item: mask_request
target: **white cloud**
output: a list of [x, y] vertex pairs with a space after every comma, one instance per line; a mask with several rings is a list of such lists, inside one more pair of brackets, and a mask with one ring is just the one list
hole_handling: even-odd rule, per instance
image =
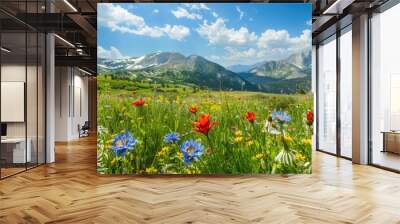
[[236, 30], [232, 28], [232, 29], [226, 27], [225, 22], [222, 18], [218, 18], [215, 22], [210, 24], [205, 20], [202, 25], [200, 25], [197, 31], [201, 36], [207, 39], [210, 44], [234, 45], [244, 45], [257, 40], [257, 36], [254, 32], [250, 32], [246, 27], [241, 27]]
[[240, 17], [239, 18], [241, 21], [244, 15], [244, 12], [237, 6], [236, 5], [236, 9], [239, 14]]
[[119, 25], [123, 25], [121, 24], [127, 25], [129, 24], [138, 27], [144, 26], [145, 24], [144, 20], [142, 17], [134, 15], [127, 10], [117, 5], [111, 4], [99, 4], [99, 21], [108, 27], [112, 28], [116, 28]]
[[100, 46], [98, 46], [97, 49], [97, 54], [98, 58], [111, 59], [120, 59], [127, 58], [127, 56], [123, 56], [123, 54], [116, 48], [112, 46], [111, 46], [109, 50], [106, 49]]
[[213, 10], [212, 14], [214, 18], [218, 18], [220, 16], [214, 11]]
[[[148, 26], [145, 22], [144, 18], [136, 15], [132, 13], [118, 5], [110, 4], [102, 4], [100, 3], [98, 7], [99, 11], [98, 21], [100, 25], [110, 28], [114, 32], [118, 31], [119, 32], [154, 37], [158, 37], [167, 36], [171, 38], [171, 39], [180, 40], [184, 39], [186, 36], [190, 35], [190, 31], [187, 27], [179, 25], [174, 25], [166, 24], [162, 27], [156, 26]], [[171, 33], [172, 32], [177, 32], [177, 34]]]
[[202, 19], [202, 16], [198, 14], [194, 13], [191, 13], [185, 9], [181, 7], [179, 7], [175, 10], [172, 10], [171, 13], [177, 18], [185, 18], [193, 20], [199, 19], [198, 20]]
[[256, 49], [252, 48], [247, 48], [249, 49], [243, 50], [241, 51], [235, 48], [230, 47], [226, 47], [225, 50], [229, 53], [232, 58], [239, 59], [245, 57], [245, 58], [249, 57], [253, 57], [257, 55], [257, 53]]
[[257, 55], [257, 50], [254, 48], [250, 48], [241, 50], [236, 48], [229, 47], [225, 47], [225, 49], [226, 53], [224, 58], [223, 59], [225, 62], [225, 64], [254, 64], [254, 63], [259, 61], [259, 59], [256, 59]]
[[278, 52], [280, 51], [291, 52], [300, 51], [310, 47], [311, 43], [311, 39], [312, 39], [310, 30], [304, 30], [300, 36], [296, 37], [291, 37], [287, 30], [277, 30], [269, 29], [263, 32], [258, 40], [257, 45], [260, 49], [263, 49], [269, 51], [274, 51]]
[[154, 9], [153, 12], [154, 13], [159, 13], [159, 10], [158, 9]]
[[307, 20], [306, 23], [308, 26], [312, 26], [312, 20], [310, 19], [311, 20]]
[[287, 30], [273, 30], [269, 29], [264, 32], [258, 37], [256, 41], [249, 42], [247, 45], [225, 45], [224, 50], [220, 55], [214, 55], [209, 58], [223, 65], [227, 66], [235, 64], [248, 64], [248, 65], [263, 61], [278, 60], [284, 59], [292, 54], [309, 49], [311, 45], [311, 30], [304, 30], [299, 36], [291, 36]]
[[311, 45], [311, 30], [305, 29], [299, 36], [291, 36], [289, 32], [285, 29], [279, 30], [268, 29], [258, 35], [244, 27], [240, 27], [238, 30], [227, 26], [226, 22], [221, 18], [217, 18], [215, 22], [209, 23], [205, 19], [203, 22], [196, 30], [200, 36], [206, 39], [210, 45], [217, 45], [222, 46], [224, 50], [219, 53], [220, 54], [210, 56], [210, 60], [213, 60], [226, 66], [234, 64], [253, 64], [260, 61], [281, 60], [286, 58], [292, 54], [309, 49]]
[[183, 5], [188, 8], [192, 10], [210, 10], [205, 3], [184, 3]]
[[190, 29], [184, 26], [178, 25], [170, 26], [172, 25], [166, 25], [165, 27], [161, 28], [162, 31], [168, 35], [171, 39], [180, 40], [181, 40], [190, 34]]

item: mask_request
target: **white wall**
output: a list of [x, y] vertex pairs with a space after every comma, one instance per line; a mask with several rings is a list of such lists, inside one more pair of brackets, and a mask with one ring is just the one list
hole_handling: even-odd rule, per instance
[[79, 138], [78, 125], [83, 125], [88, 119], [88, 78], [81, 72], [78, 69], [70, 67], [56, 67], [56, 79], [55, 86], [56, 84], [55, 99], [55, 141], [70, 141]]
[[55, 70], [55, 141], [64, 141], [68, 140], [69, 124], [68, 126], [69, 108], [69, 103], [68, 105], [69, 96], [68, 96], [70, 81], [69, 72], [69, 68], [65, 67], [56, 67]]
[[[25, 82], [26, 68], [24, 63], [24, 65], [12, 64], [6, 64], [1, 66], [1, 81], [12, 81]], [[7, 125], [7, 137], [25, 137], [25, 122], [8, 122]], [[8, 108], [1, 108], [2, 110], [6, 110]], [[28, 66], [28, 70], [30, 70], [29, 68]]]
[[[72, 127], [71, 134], [74, 138], [79, 137], [78, 127], [77, 129], [78, 124], [83, 125], [87, 120], [88, 122], [88, 78], [86, 77], [80, 76], [83, 74], [79, 72], [79, 75], [74, 74], [74, 93], [73, 91], [74, 96], [72, 96], [74, 100], [74, 108], [72, 108], [72, 112], [71, 127]], [[77, 71], [76, 69], [75, 72]]]
[[[5, 122], [7, 125], [7, 138], [24, 138], [26, 136], [30, 141], [32, 153], [32, 161], [36, 162], [37, 157], [39, 163], [44, 163], [45, 143], [44, 134], [45, 136], [44, 101], [44, 75], [40, 66], [38, 67], [29, 65], [14, 63], [4, 63], [1, 67], [2, 82], [22, 82], [26, 83], [26, 109], [23, 105], [20, 112], [25, 113], [26, 110], [27, 120], [20, 122]], [[9, 110], [12, 108], [3, 108], [0, 110]], [[2, 98], [7, 97], [7, 95], [3, 95]], [[12, 110], [7, 112], [12, 113]], [[36, 152], [39, 153], [38, 157]], [[26, 79], [27, 76], [27, 83]]]

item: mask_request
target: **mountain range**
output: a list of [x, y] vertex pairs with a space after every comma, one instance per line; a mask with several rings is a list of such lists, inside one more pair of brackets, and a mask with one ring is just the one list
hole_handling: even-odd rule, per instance
[[294, 54], [283, 60], [259, 62], [253, 65], [233, 65], [226, 68], [216, 63], [197, 55], [185, 56], [179, 53], [173, 52], [160, 52], [148, 54], [140, 57], [135, 57], [113, 60], [98, 58], [98, 73], [117, 74], [121, 78], [126, 78], [139, 81], [146, 80], [159, 83], [164, 83], [187, 84], [214, 89], [260, 91], [266, 92], [287, 93], [293, 93], [301, 91], [309, 91], [311, 87], [311, 51], [305, 51]]

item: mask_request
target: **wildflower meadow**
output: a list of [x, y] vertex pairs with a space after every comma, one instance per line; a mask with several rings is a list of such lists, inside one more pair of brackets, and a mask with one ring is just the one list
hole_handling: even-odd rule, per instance
[[314, 119], [312, 95], [307, 93], [287, 95], [256, 92], [197, 89], [185, 86], [176, 85], [167, 87], [159, 84], [149, 84], [145, 86], [137, 82], [126, 81], [123, 88], [116, 84], [116, 80], [106, 74], [100, 74], [98, 80], [98, 172], [102, 174], [254, 174], [311, 173], [311, 146], [312, 128]]

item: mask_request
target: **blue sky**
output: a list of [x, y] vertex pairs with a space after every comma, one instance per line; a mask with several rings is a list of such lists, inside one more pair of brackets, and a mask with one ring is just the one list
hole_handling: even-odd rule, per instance
[[294, 53], [311, 48], [311, 4], [276, 4], [242, 3], [187, 4], [131, 3], [114, 4], [101, 2], [98, 6], [98, 57], [115, 59], [129, 57], [135, 57], [159, 51], [178, 52], [187, 56], [195, 54], [216, 62], [225, 66], [236, 64], [252, 64], [261, 61], [282, 59]]

